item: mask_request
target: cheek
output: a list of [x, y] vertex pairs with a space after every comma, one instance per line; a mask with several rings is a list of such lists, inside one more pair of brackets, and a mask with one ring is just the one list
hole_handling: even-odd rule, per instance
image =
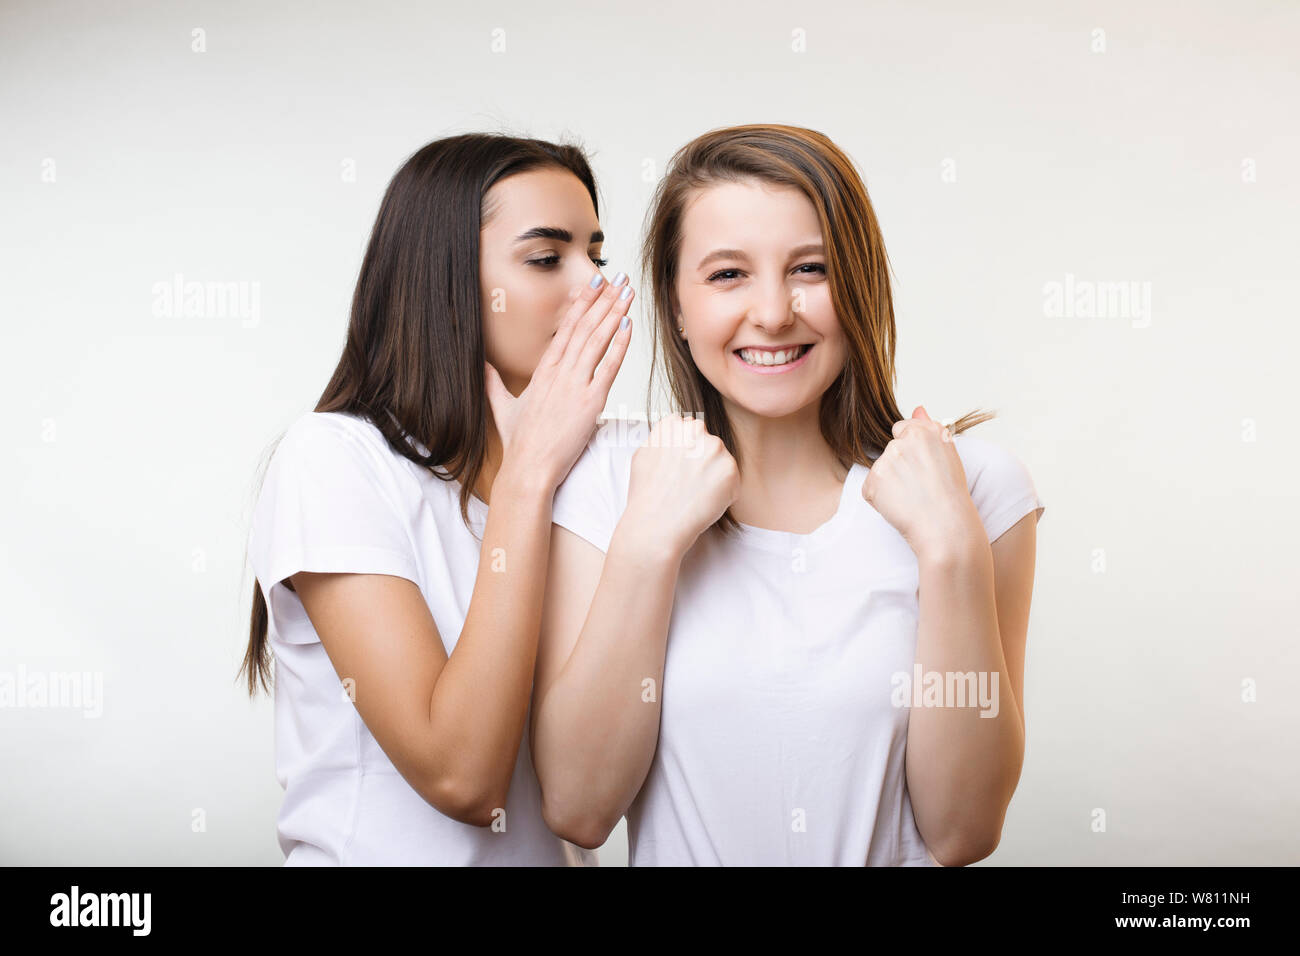
[[535, 331], [549, 336], [569, 305], [571, 283], [567, 281], [563, 273], [557, 270], [545, 271], [530, 268], [515, 275], [506, 295], [507, 312], [516, 316], [516, 324], [521, 333]]
[[832, 321], [829, 325], [824, 325], [816, 329], [818, 335], [822, 336], [822, 342], [828, 352], [842, 353], [846, 343], [842, 328], [837, 323]]
[[822, 338], [824, 344], [832, 348], [843, 346], [843, 330], [834, 310], [828, 285], [822, 284], [809, 290], [805, 299], [806, 308], [802, 317], [806, 325]]
[[492, 312], [489, 304], [486, 308], [483, 324], [485, 358], [502, 373], [518, 374], [518, 359], [511, 347], [511, 338], [505, 325], [508, 320], [505, 313]]
[[810, 307], [804, 318], [807, 325], [821, 340], [820, 346], [823, 351], [822, 360], [832, 377], [838, 374], [846, 359], [847, 342], [844, 335], [843, 329], [834, 312], [830, 298], [829, 287], [808, 296]]
[[725, 297], [697, 293], [693, 296], [689, 295], [681, 300], [682, 311], [688, 325], [688, 341], [703, 359], [705, 353], [713, 354], [725, 350], [727, 345], [732, 339], [741, 320], [734, 308], [727, 304]]
[[823, 358], [832, 377], [838, 374], [843, 367], [846, 359], [846, 342], [840, 329], [836, 327], [824, 336], [822, 345], [825, 351]]
[[569, 304], [567, 292], [562, 283], [552, 277], [520, 271], [507, 276], [495, 275], [498, 284], [482, 288], [483, 323], [485, 347], [489, 360], [501, 370], [524, 376], [530, 376]]
[[805, 307], [804, 312], [805, 321], [820, 333], [839, 324], [834, 312], [830, 286], [827, 281], [806, 286], [803, 291]]

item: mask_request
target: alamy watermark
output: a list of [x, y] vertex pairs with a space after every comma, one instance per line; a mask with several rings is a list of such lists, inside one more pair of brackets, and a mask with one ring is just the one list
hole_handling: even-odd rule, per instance
[[915, 663], [912, 675], [899, 670], [891, 676], [891, 704], [896, 707], [977, 707], [981, 709], [980, 717], [994, 718], [999, 712], [998, 693], [999, 671], [938, 672], [934, 671], [923, 672], [920, 663]]
[[1043, 286], [1043, 311], [1047, 318], [1111, 318], [1130, 319], [1133, 328], [1147, 328], [1151, 322], [1151, 281], [1097, 281], [1076, 279], [1073, 274], [1067, 273], [1063, 281], [1051, 280]]
[[0, 709], [19, 708], [58, 708], [81, 709], [85, 718], [100, 718], [103, 712], [103, 672], [60, 672], [28, 671], [24, 664], [20, 664], [16, 672], [0, 671]]
[[50, 899], [51, 908], [49, 922], [53, 927], [130, 927], [134, 936], [148, 936], [151, 931], [151, 892], [113, 893], [83, 893], [78, 885], [72, 885], [68, 893], [56, 893]]
[[175, 273], [170, 281], [155, 282], [152, 287], [152, 314], [159, 318], [200, 318], [239, 319], [243, 328], [255, 328], [260, 322], [260, 281], [187, 281], [181, 273]]
[[[603, 417], [595, 436], [595, 444], [599, 447], [640, 447], [647, 444], [653, 447], [671, 446], [679, 440], [674, 430], [668, 430], [658, 435], [654, 435], [654, 424], [648, 421], [642, 413], [632, 413], [626, 404], [620, 404], [616, 415]], [[696, 419], [704, 421], [704, 412], [682, 412], [666, 414], [676, 414], [684, 420]]]

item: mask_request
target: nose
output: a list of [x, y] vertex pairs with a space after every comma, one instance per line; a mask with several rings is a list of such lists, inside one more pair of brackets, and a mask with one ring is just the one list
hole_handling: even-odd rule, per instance
[[754, 285], [754, 297], [749, 304], [748, 317], [752, 324], [771, 334], [778, 334], [787, 329], [795, 322], [795, 312], [792, 294], [779, 276], [768, 282]]
[[[563, 280], [566, 285], [565, 301], [563, 306], [559, 311], [559, 317], [563, 316], [569, 307], [579, 296], [584, 288], [590, 281], [595, 272], [600, 272], [603, 276], [603, 270], [596, 266], [589, 258], [568, 256], [564, 267]], [[561, 319], [557, 317], [557, 327]]]
[[595, 272], [605, 273], [592, 260], [584, 255], [566, 257], [570, 260], [566, 264], [565, 280], [568, 286], [567, 296], [570, 301], [576, 299], [584, 286], [588, 284]]
[[586, 260], [586, 265], [569, 266], [564, 272], [563, 279], [566, 287], [565, 298], [565, 309], [579, 297], [583, 289], [590, 281], [595, 271], [600, 271], [590, 260]]

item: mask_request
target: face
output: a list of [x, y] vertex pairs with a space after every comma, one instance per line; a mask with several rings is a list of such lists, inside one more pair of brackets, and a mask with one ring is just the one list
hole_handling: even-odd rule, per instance
[[604, 239], [590, 196], [578, 178], [566, 170], [548, 168], [516, 174], [494, 184], [486, 195], [487, 212], [480, 239], [480, 277], [486, 357], [500, 374], [508, 390], [517, 396], [526, 386], [575, 293], [575, 288], [588, 282], [605, 262], [599, 257]]
[[698, 192], [686, 210], [676, 284], [677, 323], [699, 370], [719, 392], [733, 421], [749, 415], [775, 419], [817, 409], [821, 396], [840, 374], [846, 357], [840, 324], [833, 310], [819, 222], [812, 202], [798, 190], [751, 180], [710, 185]]

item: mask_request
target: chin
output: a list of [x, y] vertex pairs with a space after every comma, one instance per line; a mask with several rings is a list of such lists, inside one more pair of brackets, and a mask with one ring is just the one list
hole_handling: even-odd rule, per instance
[[508, 383], [512, 379], [525, 385], [530, 382], [534, 374], [541, 359], [540, 353], [531, 363], [523, 364], [512, 369], [510, 373], [510, 378], [507, 378], [504, 370], [502, 370], [502, 376]]
[[734, 395], [726, 396], [731, 404], [755, 416], [772, 419], [781, 419], [799, 412], [811, 403], [815, 404], [818, 398], [803, 396], [780, 398], [776, 396], [758, 396], [752, 395], [742, 396]]

